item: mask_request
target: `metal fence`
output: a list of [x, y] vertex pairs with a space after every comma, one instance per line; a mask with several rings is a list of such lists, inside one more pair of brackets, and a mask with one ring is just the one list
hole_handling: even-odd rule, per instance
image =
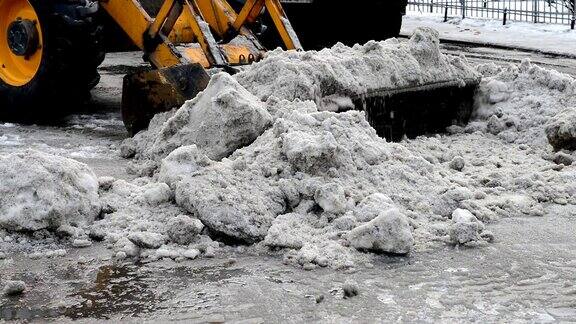
[[450, 17], [459, 16], [463, 18], [469, 17], [474, 18], [484, 18], [517, 21], [540, 23], [569, 24], [574, 29], [576, 0], [408, 0], [408, 12], [424, 12], [441, 14]]

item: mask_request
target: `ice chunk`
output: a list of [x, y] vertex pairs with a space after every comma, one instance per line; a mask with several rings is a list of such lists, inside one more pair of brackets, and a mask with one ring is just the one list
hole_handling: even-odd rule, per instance
[[559, 113], [551, 119], [545, 129], [548, 140], [550, 144], [557, 151], [564, 149], [573, 151], [576, 150], [576, 108], [568, 108]]
[[159, 180], [168, 184], [173, 187], [179, 181], [184, 177], [188, 176], [206, 166], [210, 165], [212, 161], [198, 149], [196, 145], [189, 146], [184, 146], [177, 149], [170, 153], [166, 158], [162, 160], [159, 175]]
[[471, 242], [480, 240], [481, 238], [480, 233], [484, 230], [484, 226], [470, 211], [463, 209], [456, 209], [452, 215], [452, 223], [449, 230], [450, 236], [451, 241], [456, 244], [463, 244]]
[[26, 289], [26, 285], [24, 281], [17, 281], [9, 280], [5, 282], [5, 285], [3, 290], [3, 294], [8, 296], [13, 295], [18, 295], [23, 293]]
[[414, 243], [413, 237], [411, 232], [411, 228], [405, 216], [397, 209], [393, 208], [383, 212], [377, 217], [371, 221], [354, 229], [347, 234], [347, 239], [354, 248], [361, 250], [369, 250], [379, 252], [398, 254], [406, 254], [410, 252]]
[[180, 215], [170, 220], [168, 226], [168, 230], [167, 232], [170, 239], [174, 242], [182, 245], [186, 245], [194, 242], [202, 231], [204, 226], [200, 220], [192, 218], [186, 215]]
[[[241, 86], [236, 80], [226, 73], [220, 73], [213, 76], [207, 88], [195, 98], [185, 103], [183, 107], [169, 115], [164, 115], [164, 120], [158, 119], [144, 132], [134, 138], [137, 155], [154, 158], [163, 158], [179, 147], [190, 145], [195, 145], [212, 160], [219, 160], [228, 156], [236, 150], [251, 143], [272, 124], [272, 118], [261, 101]], [[129, 146], [126, 142], [124, 146]]]
[[453, 159], [452, 160], [449, 165], [451, 169], [458, 171], [462, 171], [464, 169], [465, 165], [465, 160], [460, 156], [458, 156]]
[[337, 160], [335, 158], [338, 147], [336, 142], [332, 134], [328, 132], [323, 132], [319, 134], [314, 134], [298, 131], [294, 131], [286, 134], [283, 138], [283, 149], [284, 153], [288, 159], [298, 170], [311, 173], [321, 170], [325, 171], [336, 165]]
[[344, 213], [346, 209], [346, 198], [343, 186], [334, 183], [330, 183], [322, 186], [316, 190], [315, 195], [315, 200], [320, 207], [325, 211], [330, 213], [339, 214]]
[[389, 197], [385, 195], [380, 193], [376, 193], [369, 196], [364, 199], [354, 210], [354, 214], [357, 221], [362, 222], [367, 222], [372, 220], [378, 216], [382, 212], [390, 209], [394, 207], [394, 203]]

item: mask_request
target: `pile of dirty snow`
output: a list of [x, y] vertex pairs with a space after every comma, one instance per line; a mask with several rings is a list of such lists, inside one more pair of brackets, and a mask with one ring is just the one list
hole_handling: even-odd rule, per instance
[[0, 157], [0, 227], [12, 231], [35, 231], [45, 229], [54, 230], [64, 226], [82, 227], [91, 223], [100, 213], [101, 208], [98, 193], [98, 182], [94, 173], [84, 164], [69, 159], [51, 155], [32, 150], [26, 150], [21, 152]]
[[[496, 239], [487, 225], [503, 217], [524, 217], [545, 216], [554, 204], [576, 204], [576, 171], [574, 147], [574, 118], [576, 107], [576, 81], [569, 76], [525, 62], [503, 66], [490, 64], [473, 67], [464, 59], [440, 54], [437, 32], [422, 28], [406, 43], [390, 40], [350, 48], [340, 45], [318, 52], [272, 52], [266, 59], [234, 77], [224, 73], [215, 74], [206, 90], [177, 110], [155, 116], [148, 130], [122, 143], [122, 155], [133, 158], [131, 169], [144, 177], [130, 182], [109, 178], [87, 181], [101, 216], [85, 223], [81, 233], [70, 233], [74, 246], [87, 246], [93, 241], [104, 241], [119, 258], [131, 257], [146, 260], [209, 257], [223, 250], [222, 241], [245, 244], [258, 253], [283, 253], [285, 262], [311, 269], [318, 267], [349, 268], [370, 264], [377, 254], [405, 255], [444, 245], [480, 246]], [[454, 78], [464, 80], [484, 77], [476, 98], [477, 106], [473, 119], [466, 127], [450, 126], [446, 133], [393, 143], [379, 137], [360, 111], [333, 112], [324, 107], [326, 97], [364, 92], [379, 87], [408, 86]], [[67, 186], [79, 171], [69, 171], [50, 178]], [[67, 187], [57, 192], [74, 202], [82, 197]], [[16, 195], [20, 188], [3, 180], [0, 189], [9, 188]], [[0, 205], [11, 212], [17, 205]], [[35, 197], [31, 188], [25, 197]], [[45, 179], [37, 166], [38, 177]]]
[[[334, 254], [326, 257], [331, 265], [344, 265], [348, 260], [346, 245], [357, 245], [359, 249], [401, 254], [409, 253], [413, 243], [407, 212], [404, 207], [397, 207], [390, 197], [403, 200], [432, 202], [433, 198], [415, 193], [408, 195], [404, 190], [409, 183], [398, 178], [417, 170], [426, 175], [414, 179], [422, 188], [429, 187], [432, 191], [434, 174], [428, 174], [421, 158], [414, 156], [396, 144], [390, 144], [378, 137], [360, 112], [338, 113], [311, 111], [315, 105], [311, 102], [282, 102], [277, 103], [288, 109], [285, 115], [277, 119], [273, 126], [248, 147], [238, 150], [230, 157], [221, 161], [211, 161], [194, 146], [182, 147], [166, 158], [170, 161], [176, 154], [181, 165], [197, 165], [198, 171], [186, 174], [172, 174], [170, 169], [178, 172], [178, 168], [161, 168], [159, 181], [166, 181], [175, 191], [177, 204], [194, 213], [208, 227], [227, 236], [250, 243], [264, 241], [265, 245], [276, 248], [285, 247], [302, 250], [302, 254], [313, 254], [307, 262], [313, 262], [325, 253]], [[374, 234], [371, 244], [361, 242], [367, 231]], [[326, 245], [326, 251], [316, 251], [319, 245]], [[398, 179], [395, 186], [387, 186], [393, 179]], [[192, 159], [187, 161], [181, 157], [184, 153]], [[417, 218], [416, 213], [409, 213], [410, 217]]]
[[166, 183], [153, 182], [147, 178], [136, 179], [131, 183], [124, 180], [117, 180], [108, 177], [100, 178], [100, 195], [103, 205], [103, 217], [95, 222], [89, 228], [88, 235], [91, 240], [104, 241], [119, 260], [128, 257], [139, 257], [146, 260], [154, 260], [166, 257], [175, 259], [180, 258], [194, 259], [204, 253], [212, 254], [210, 250], [219, 246], [205, 234], [203, 224], [191, 214], [173, 204], [173, 193]]
[[443, 166], [452, 170], [446, 179], [476, 193], [473, 200], [461, 196], [457, 207], [468, 210], [481, 221], [488, 222], [504, 217], [519, 216], [544, 216], [551, 204], [576, 204], [576, 174], [573, 162], [576, 156], [568, 143], [575, 141], [570, 129], [574, 127], [572, 116], [576, 110], [576, 80], [570, 76], [551, 70], [545, 69], [526, 61], [521, 64], [498, 66], [490, 63], [476, 67], [484, 76], [477, 98], [476, 118], [465, 127], [453, 126], [449, 128], [449, 134], [430, 138], [424, 137], [402, 143], [410, 150], [421, 155], [434, 166]]
[[264, 102], [270, 99], [314, 101], [320, 106], [318, 110], [338, 110], [338, 105], [349, 109], [352, 104], [349, 96], [363, 94], [376, 89], [395, 89], [451, 80], [465, 82], [479, 79], [480, 75], [462, 58], [444, 55], [440, 52], [438, 34], [430, 29], [419, 29], [408, 42], [402, 43], [395, 39], [379, 42], [372, 41], [363, 46], [357, 45], [352, 48], [339, 44], [329, 49], [305, 52], [275, 50], [268, 53], [265, 59], [233, 77], [223, 73], [215, 75], [206, 90], [177, 110], [158, 115], [152, 120], [148, 130], [123, 143], [122, 156], [148, 161], [134, 168], [135, 172], [142, 175], [153, 174], [159, 163], [151, 163], [165, 157], [176, 148], [194, 144], [211, 159], [218, 160], [228, 156], [238, 149], [252, 142], [271, 126], [277, 112]]
[[[566, 165], [572, 153], [562, 152], [564, 165], [558, 165], [548, 141], [552, 133], [570, 138], [569, 118], [560, 112], [573, 105], [574, 80], [568, 76], [526, 63], [502, 67], [483, 65], [474, 70], [462, 58], [447, 58], [438, 52], [434, 34], [422, 29], [407, 45], [398, 45], [393, 41], [378, 43], [373, 48], [403, 51], [409, 48], [429, 49], [430, 56], [407, 55], [424, 66], [436, 62], [450, 62], [457, 73], [431, 73], [440, 77], [472, 77], [481, 73], [485, 77], [478, 94], [475, 118], [467, 127], [450, 126], [448, 134], [390, 143], [378, 137], [360, 112], [327, 113], [317, 98], [348, 91], [365, 91], [371, 87], [406, 85], [401, 77], [397, 83], [375, 78], [365, 67], [379, 67], [369, 52], [358, 56], [359, 47], [350, 50], [339, 45], [327, 51], [306, 53], [279, 52], [237, 76], [238, 83], [230, 82], [235, 88], [245, 86], [254, 96], [262, 100], [274, 123], [249, 145], [236, 150], [223, 159], [210, 157], [210, 152], [194, 141], [175, 149], [157, 163], [152, 173], [157, 181], [165, 182], [174, 190], [176, 204], [195, 216], [214, 233], [275, 250], [284, 248], [286, 261], [308, 268], [319, 266], [348, 267], [370, 260], [364, 252], [404, 254], [444, 243], [474, 245], [492, 241], [494, 237], [483, 225], [503, 217], [545, 215], [548, 204], [575, 203], [574, 173]], [[156, 140], [158, 133], [156, 123], [145, 135]], [[406, 57], [386, 66], [407, 67]], [[294, 75], [294, 79], [280, 78], [266, 79], [266, 75]], [[333, 82], [339, 75], [350, 87]], [[169, 124], [159, 118], [155, 121], [164, 129]], [[353, 80], [365, 75], [364, 83]], [[427, 69], [415, 67], [416, 74]], [[263, 106], [255, 103], [254, 110]]]
[[348, 48], [341, 45], [318, 52], [275, 52], [234, 78], [224, 73], [215, 75], [206, 90], [178, 110], [155, 116], [148, 130], [123, 143], [123, 155], [135, 157], [134, 170], [172, 188], [176, 205], [201, 221], [212, 234], [259, 246], [264, 249], [286, 249], [285, 260], [306, 267], [327, 266], [343, 268], [370, 261], [365, 252], [408, 254], [415, 246], [424, 248], [430, 244], [483, 242], [489, 234], [482, 236], [484, 228], [477, 225], [474, 239], [457, 242], [450, 238], [450, 228], [461, 225], [448, 222], [462, 200], [475, 198], [477, 192], [446, 180], [446, 170], [434, 167], [429, 161], [400, 144], [388, 143], [377, 135], [362, 112], [352, 111], [338, 113], [325, 111], [316, 98], [365, 92], [375, 88], [419, 85], [449, 79], [469, 80], [480, 76], [464, 59], [445, 56], [439, 52], [438, 34], [423, 28], [407, 44], [392, 40]]

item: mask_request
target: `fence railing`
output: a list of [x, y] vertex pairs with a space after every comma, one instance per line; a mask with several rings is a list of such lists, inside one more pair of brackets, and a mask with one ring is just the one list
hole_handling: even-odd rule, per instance
[[436, 13], [449, 16], [450, 17], [459, 16], [463, 18], [483, 18], [540, 23], [567, 24], [574, 26], [576, 19], [575, 14], [576, 0], [408, 0], [408, 12], [421, 12]]

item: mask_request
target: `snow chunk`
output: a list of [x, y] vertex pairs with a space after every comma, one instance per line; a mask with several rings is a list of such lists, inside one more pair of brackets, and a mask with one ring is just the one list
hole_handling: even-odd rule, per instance
[[346, 200], [345, 193], [343, 187], [339, 185], [334, 183], [330, 183], [322, 186], [316, 190], [315, 195], [315, 200], [322, 209], [327, 212], [336, 214], [340, 214], [346, 211]]
[[559, 113], [551, 119], [545, 129], [548, 140], [550, 144], [557, 151], [564, 149], [573, 151], [576, 150], [576, 108], [569, 108], [571, 109], [566, 109]]
[[169, 221], [168, 227], [168, 235], [172, 241], [178, 244], [185, 245], [189, 244], [195, 241], [197, 237], [202, 231], [204, 228], [204, 226], [200, 220], [191, 218], [186, 215], [180, 215]]
[[286, 248], [299, 249], [303, 247], [305, 243], [311, 240], [315, 233], [314, 228], [310, 225], [315, 221], [309, 217], [311, 216], [293, 213], [281, 215], [275, 219], [266, 236], [264, 242], [267, 246], [276, 247], [282, 247]]
[[556, 152], [553, 157], [553, 162], [559, 165], [563, 165], [568, 166], [572, 165], [574, 162], [574, 158], [570, 155], [563, 152]]
[[132, 233], [128, 236], [129, 240], [137, 246], [142, 248], [153, 249], [157, 249], [161, 247], [165, 243], [166, 239], [163, 235], [157, 233], [145, 232], [136, 232]]
[[9, 280], [5, 282], [5, 285], [3, 290], [3, 294], [8, 296], [15, 295], [19, 295], [23, 293], [26, 289], [26, 285], [24, 281], [15, 281]]
[[54, 230], [63, 225], [84, 226], [91, 223], [99, 214], [101, 209], [98, 194], [98, 179], [89, 167], [76, 161], [31, 150], [0, 156], [0, 228], [18, 231], [25, 230], [37, 231], [43, 229], [49, 229]]
[[510, 92], [509, 88], [507, 84], [499, 80], [492, 79], [487, 81], [485, 87], [485, 94], [488, 100], [492, 104], [496, 104], [508, 100], [510, 96]]
[[216, 165], [191, 176], [180, 182], [176, 187], [176, 199], [179, 205], [190, 211], [195, 211], [201, 221], [211, 229], [235, 238], [251, 242], [262, 240], [265, 236], [274, 218], [285, 210], [285, 204], [282, 193], [279, 188], [267, 182], [255, 182], [249, 180], [258, 178], [259, 176], [249, 171], [236, 171], [232, 168], [223, 167]]
[[198, 171], [198, 170], [211, 164], [213, 162], [207, 156], [200, 151], [196, 145], [192, 145], [190, 146], [184, 146], [177, 149], [170, 153], [161, 163], [159, 175], [159, 181], [164, 182], [172, 186], [186, 176]]
[[325, 171], [334, 166], [337, 161], [333, 158], [336, 154], [337, 144], [332, 134], [328, 132], [322, 132], [319, 134], [312, 134], [299, 131], [286, 133], [283, 138], [283, 147], [284, 153], [288, 159], [298, 170], [310, 173], [314, 173], [320, 170]]
[[410, 226], [405, 216], [397, 209], [393, 208], [383, 212], [373, 220], [354, 229], [347, 234], [347, 239], [354, 248], [361, 250], [369, 250], [379, 252], [398, 254], [405, 254], [409, 253], [414, 243]]
[[78, 248], [83, 248], [88, 247], [92, 245], [92, 241], [88, 239], [76, 239], [72, 241], [72, 246]]
[[487, 125], [487, 131], [493, 135], [497, 135], [505, 130], [506, 128], [504, 121], [495, 115], [492, 115], [489, 119]]
[[[137, 155], [150, 158], [163, 158], [176, 149], [182, 146], [195, 144], [203, 153], [213, 160], [219, 160], [228, 156], [236, 150], [251, 143], [266, 129], [272, 124], [272, 117], [266, 110], [264, 104], [240, 85], [234, 78], [225, 73], [220, 73], [213, 76], [207, 88], [196, 97], [186, 103], [178, 110], [170, 114], [162, 115], [152, 122], [148, 130], [139, 134], [135, 138]], [[124, 150], [129, 152], [131, 146], [127, 144]]]
[[484, 229], [483, 223], [479, 222], [475, 216], [469, 211], [464, 209], [456, 209], [452, 215], [452, 223], [449, 230], [450, 238], [453, 243], [458, 244], [463, 244], [480, 240], [481, 239], [480, 234]]
[[463, 157], [459, 156], [458, 156], [453, 159], [452, 160], [449, 165], [451, 169], [458, 171], [462, 171], [464, 169], [465, 165], [465, 161]]
[[385, 195], [380, 193], [376, 193], [369, 196], [362, 200], [360, 204], [354, 209], [354, 215], [357, 221], [362, 222], [366, 222], [370, 221], [379, 216], [381, 212], [394, 208], [394, 203], [389, 197]]

